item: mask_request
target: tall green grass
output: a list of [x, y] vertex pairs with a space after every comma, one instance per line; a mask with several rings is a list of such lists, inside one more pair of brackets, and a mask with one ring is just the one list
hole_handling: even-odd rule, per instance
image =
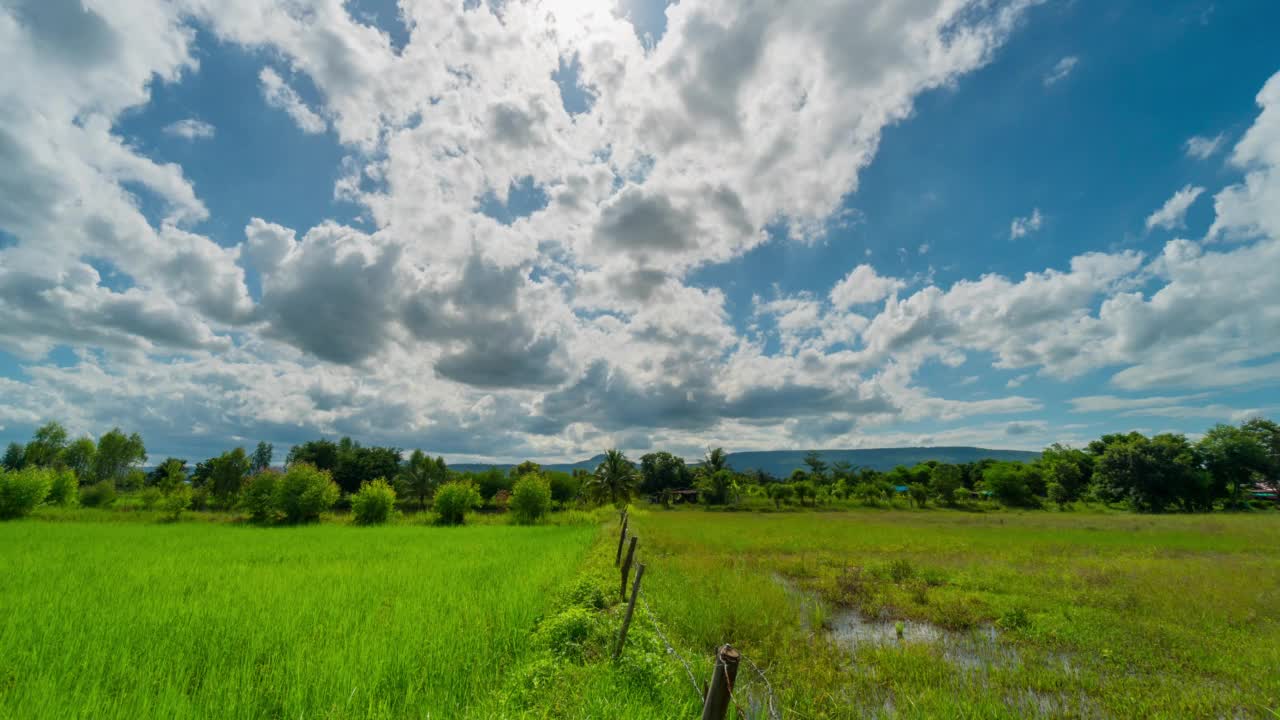
[[404, 526], [359, 528], [330, 525], [268, 529], [203, 523], [143, 524], [26, 521], [0, 524], [0, 718], [460, 718], [496, 687], [503, 673], [520, 662], [553, 588], [574, 572], [598, 530], [590, 526], [433, 528]]

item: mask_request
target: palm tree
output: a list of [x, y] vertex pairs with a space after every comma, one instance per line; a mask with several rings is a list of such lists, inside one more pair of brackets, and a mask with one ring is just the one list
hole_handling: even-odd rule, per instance
[[427, 497], [429, 497], [437, 485], [438, 473], [436, 462], [421, 450], [415, 450], [401, 470], [401, 480], [408, 495], [415, 496], [419, 499], [421, 508], [425, 510]]
[[718, 447], [713, 449], [709, 449], [703, 460], [703, 467], [710, 476], [721, 470], [727, 469], [727, 455], [723, 449]]
[[619, 449], [610, 449], [606, 451], [604, 459], [590, 479], [589, 490], [596, 499], [602, 501], [607, 500], [616, 505], [624, 504], [633, 494], [635, 489], [637, 474], [634, 466]]

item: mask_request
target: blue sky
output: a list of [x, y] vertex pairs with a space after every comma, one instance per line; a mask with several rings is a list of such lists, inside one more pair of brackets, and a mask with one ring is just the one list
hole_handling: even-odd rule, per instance
[[117, 425], [144, 433], [153, 454], [203, 457], [240, 444], [345, 434], [462, 459], [573, 459], [615, 445], [637, 454], [661, 447], [692, 456], [713, 443], [733, 450], [935, 444], [1030, 448], [1121, 430], [1198, 432], [1215, 423], [1279, 413], [1280, 281], [1255, 271], [1280, 256], [1280, 78], [1279, 7], [1257, 2], [1006, 2], [955, 9], [944, 3], [816, 3], [801, 8], [691, 0], [677, 4], [556, 0], [496, 3], [141, 0], [85, 9], [75, 0], [3, 9], [2, 60], [20, 70], [0, 83], [0, 165], [0, 370], [0, 441], [23, 440], [47, 418], [92, 435]]

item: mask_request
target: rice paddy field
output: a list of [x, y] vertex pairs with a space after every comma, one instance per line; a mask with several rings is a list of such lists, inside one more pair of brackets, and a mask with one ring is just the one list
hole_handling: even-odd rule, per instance
[[193, 522], [175, 524], [25, 521], [0, 524], [0, 718], [459, 718], [493, 689], [495, 679], [521, 659], [531, 639], [530, 631], [561, 579], [574, 573], [597, 530], [591, 526], [430, 528], [421, 526], [260, 528]]
[[1280, 692], [1280, 515], [1144, 516], [1116, 513], [893, 511], [750, 513], [633, 509], [630, 520], [647, 574], [622, 659], [611, 658], [623, 610], [615, 567], [616, 518], [581, 514], [565, 525], [438, 528], [407, 524], [364, 529], [331, 522], [308, 527], [259, 528], [226, 522], [121, 522], [120, 513], [86, 511], [0, 524], [0, 718], [697, 718], [714, 648], [731, 642], [754, 664], [741, 667], [731, 716], [769, 718], [769, 702], [787, 718], [1146, 718], [1276, 718]]

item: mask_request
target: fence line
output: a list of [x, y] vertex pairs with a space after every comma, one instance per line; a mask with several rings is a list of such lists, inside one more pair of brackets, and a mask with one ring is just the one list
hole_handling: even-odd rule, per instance
[[[744, 718], [748, 715], [738, 703], [733, 691], [738, 664], [734, 661], [732, 671], [722, 659], [727, 651], [740, 660], [745, 660], [749, 668], [763, 683], [765, 690], [766, 709], [768, 720], [781, 720], [781, 714], [773, 686], [766, 674], [748, 657], [727, 644], [717, 647], [712, 679], [704, 689], [699, 683], [691, 665], [679, 652], [662, 630], [656, 613], [651, 609], [645, 592], [640, 583], [640, 574], [644, 571], [638, 569], [636, 581], [632, 589], [632, 596], [614, 657], [620, 657], [625, 643], [626, 629], [638, 597], [657, 635], [665, 647], [667, 654], [674, 655], [684, 668], [695, 694], [703, 703], [704, 718], [711, 717], [721, 720], [729, 703], [735, 708], [739, 717]], [[632, 559], [639, 539], [632, 534], [630, 546], [623, 564], [623, 547], [628, 535], [629, 525], [629, 512], [624, 510], [620, 517], [620, 533], [615, 565], [621, 564], [621, 586], [624, 599]], [[717, 668], [724, 673], [723, 682], [718, 682], [715, 673]], [[713, 698], [714, 692], [725, 692], [727, 697]], [[644, 568], [644, 563], [637, 563], [638, 568]]]

